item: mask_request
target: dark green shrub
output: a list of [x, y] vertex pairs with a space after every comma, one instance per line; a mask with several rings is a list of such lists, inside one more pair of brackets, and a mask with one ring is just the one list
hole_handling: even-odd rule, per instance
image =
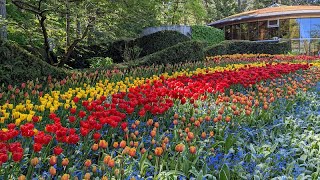
[[[94, 57], [108, 57], [109, 54], [108, 53], [109, 44], [105, 43], [103, 44], [94, 45], [86, 46], [80, 46], [76, 47], [72, 54], [71, 54], [69, 62], [68, 61], [67, 65], [73, 68], [78, 69], [89, 68], [90, 66], [90, 62], [87, 60]], [[64, 52], [64, 50], [60, 49], [58, 54], [62, 55]]]
[[16, 84], [21, 82], [25, 82], [28, 80], [34, 80], [38, 78], [46, 77], [50, 75], [54, 78], [61, 79], [66, 77], [67, 73], [64, 71], [48, 64], [30, 53], [16, 44], [12, 42], [0, 42], [0, 84], [4, 83], [7, 84]]
[[193, 41], [186, 41], [188, 42], [183, 42], [165, 49], [138, 59], [130, 64], [130, 66], [135, 66], [146, 65], [144, 66], [155, 64], [172, 64], [182, 62], [203, 60], [204, 58], [204, 54], [203, 50], [204, 46], [205, 46], [203, 42]]
[[71, 56], [70, 61], [66, 64], [69, 66], [77, 69], [90, 68], [90, 63], [88, 59], [95, 57], [108, 57], [112, 58], [114, 63], [119, 63], [126, 62], [157, 52], [181, 42], [189, 41], [190, 38], [177, 31], [161, 31], [145, 36], [135, 39], [124, 39], [113, 42], [87, 46], [77, 46]]
[[217, 44], [225, 40], [224, 32], [222, 30], [208, 26], [207, 26], [196, 25], [191, 27], [192, 29], [192, 39], [205, 42], [210, 46]]
[[188, 41], [191, 39], [190, 38], [177, 31], [161, 31], [152, 34], [135, 39], [132, 43], [138, 46], [143, 49], [142, 50], [140, 54], [140, 58], [141, 57], [157, 52], [182, 42]]
[[288, 41], [279, 42], [275, 42], [271, 41], [272, 42], [246, 41], [237, 40], [235, 41], [225, 41], [217, 45], [211, 46], [207, 48], [206, 49], [206, 56], [212, 56], [228, 54], [280, 54], [286, 54], [291, 51], [291, 43]]

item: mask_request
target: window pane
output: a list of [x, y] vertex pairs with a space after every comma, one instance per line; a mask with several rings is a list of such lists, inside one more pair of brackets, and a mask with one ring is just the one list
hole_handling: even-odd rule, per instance
[[232, 27], [232, 36], [233, 34], [232, 39], [239, 40], [240, 40], [240, 25], [238, 24], [234, 25]]
[[280, 20], [280, 28], [279, 26], [280, 30], [279, 33], [279, 37], [285, 39], [289, 39], [290, 37], [290, 32], [289, 34], [290, 30], [289, 32], [290, 20], [288, 19], [283, 19], [285, 20]]
[[244, 23], [240, 25], [241, 31], [241, 40], [248, 40], [248, 24], [246, 23]]
[[276, 38], [274, 37], [279, 37], [279, 28], [278, 27], [274, 27], [272, 28], [268, 28], [268, 34], [269, 32], [268, 38], [271, 39]]
[[300, 54], [300, 40], [292, 40], [291, 43], [292, 52], [295, 54]]
[[310, 48], [310, 55], [318, 56], [320, 48], [320, 40], [318, 39], [313, 39], [312, 41], [311, 39]]
[[301, 18], [303, 19], [298, 19], [298, 22], [300, 26], [300, 38], [310, 38], [311, 31], [310, 26], [310, 22], [311, 24], [310, 18]]
[[252, 22], [248, 24], [249, 28], [248, 26], [249, 32], [249, 40], [254, 41], [254, 40], [258, 40], [258, 22]]
[[232, 40], [232, 26], [228, 25], [230, 26], [225, 26], [225, 36], [226, 40]]
[[292, 39], [300, 38], [300, 27], [298, 22], [297, 19], [290, 19], [289, 23], [290, 37]]
[[263, 21], [258, 23], [259, 31], [259, 36], [258, 40], [267, 40], [268, 38], [267, 22], [268, 21]]
[[310, 21], [311, 27], [311, 38], [320, 38], [320, 18], [311, 18], [311, 23]]

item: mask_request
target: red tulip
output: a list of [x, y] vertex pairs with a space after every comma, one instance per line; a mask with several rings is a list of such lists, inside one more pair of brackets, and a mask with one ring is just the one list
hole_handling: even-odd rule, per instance
[[56, 146], [53, 150], [54, 154], [56, 155], [60, 155], [63, 151], [63, 150], [60, 146]]

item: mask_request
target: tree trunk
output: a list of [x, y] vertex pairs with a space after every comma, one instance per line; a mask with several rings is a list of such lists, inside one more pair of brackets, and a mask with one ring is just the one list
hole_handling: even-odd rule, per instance
[[76, 30], [77, 38], [80, 38], [81, 36], [81, 23], [77, 14], [76, 21]]
[[39, 22], [41, 26], [42, 33], [44, 38], [44, 46], [46, 59], [48, 63], [53, 64], [53, 60], [50, 55], [50, 47], [48, 39], [48, 35], [47, 30], [45, 26], [46, 15], [42, 15], [39, 20]]
[[92, 19], [91, 18], [84, 32], [81, 37], [75, 40], [74, 41], [67, 49], [66, 54], [65, 52], [64, 56], [58, 65], [60, 67], [61, 67], [67, 62], [68, 62], [69, 59], [71, 55], [74, 50], [74, 49], [78, 44], [79, 43], [88, 35], [89, 29], [91, 29], [92, 24], [94, 20]]
[[88, 33], [87, 31], [88, 36], [87, 41], [89, 45], [92, 45], [94, 42], [94, 33], [95, 29], [94, 24], [93, 22], [89, 27], [88, 25]]
[[66, 48], [70, 46], [70, 25], [71, 21], [70, 16], [70, 5], [69, 0], [66, 0]]
[[[0, 14], [4, 20], [6, 17], [6, 0], [0, 0]], [[0, 39], [7, 40], [7, 30], [6, 25], [2, 25], [4, 26], [0, 27]]]

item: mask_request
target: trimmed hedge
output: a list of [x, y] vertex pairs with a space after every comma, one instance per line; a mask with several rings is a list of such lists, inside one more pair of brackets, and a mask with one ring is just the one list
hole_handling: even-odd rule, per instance
[[194, 40], [206, 42], [209, 45], [207, 46], [211, 46], [217, 44], [218, 44], [225, 40], [225, 36], [223, 31], [219, 29], [208, 26], [207, 26], [196, 25], [191, 27], [192, 29], [192, 39]]
[[[68, 64], [67, 65], [73, 68], [80, 69], [84, 68], [88, 68], [90, 67], [90, 63], [89, 59], [93, 57], [108, 57], [109, 54], [108, 53], [109, 44], [104, 43], [102, 44], [86, 46], [80, 46], [76, 47], [70, 57], [70, 61], [66, 63]], [[63, 54], [64, 52], [65, 51], [61, 49], [59, 54]]]
[[211, 46], [207, 48], [206, 49], [206, 56], [212, 56], [230, 54], [285, 54], [291, 51], [291, 45], [290, 41], [278, 42], [265, 42], [243, 41], [239, 40], [241, 41], [225, 41], [217, 45]]
[[154, 64], [173, 64], [182, 62], [195, 61], [203, 60], [205, 58], [203, 48], [204, 50], [205, 45], [203, 42], [195, 41], [186, 41], [188, 42], [183, 42], [165, 49], [155, 53], [146, 56], [128, 64], [132, 67], [139, 66], [146, 66]]
[[190, 38], [179, 32], [175, 31], [162, 31], [138, 38], [133, 41], [133, 45], [136, 45], [142, 49], [140, 56], [141, 57], [160, 51], [167, 48], [175, 45], [179, 43], [191, 40]]
[[123, 53], [125, 48], [132, 48], [137, 47], [141, 48], [141, 53], [140, 51], [139, 58], [162, 50], [177, 44], [181, 42], [190, 41], [191, 39], [179, 32], [175, 31], [161, 31], [145, 36], [135, 39], [124, 39], [116, 41], [112, 43], [106, 44], [101, 44], [88, 46], [84, 46], [76, 47], [75, 51], [71, 54], [71, 61], [67, 64], [74, 68], [89, 68], [91, 63], [87, 60], [94, 57], [108, 57], [112, 58], [114, 63], [120, 63], [124, 62]]
[[54, 78], [61, 79], [66, 77], [67, 73], [62, 70], [52, 66], [38, 58], [16, 44], [12, 42], [4, 42], [0, 41], [0, 84], [15, 84], [28, 81], [29, 80], [42, 79], [40, 78], [46, 77], [50, 75]]

